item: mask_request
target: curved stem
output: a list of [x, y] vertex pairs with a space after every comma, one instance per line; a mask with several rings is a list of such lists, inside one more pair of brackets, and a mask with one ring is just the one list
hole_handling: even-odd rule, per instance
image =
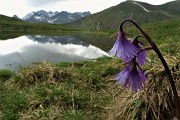
[[122, 27], [124, 23], [128, 21], [134, 24], [139, 30], [150, 44], [152, 47], [152, 48], [156, 53], [160, 59], [163, 65], [168, 76], [169, 80], [174, 96], [176, 107], [176, 113], [178, 120], [180, 120], [180, 102], [177, 90], [176, 89], [175, 83], [174, 83], [172, 75], [166, 62], [160, 51], [157, 46], [149, 36], [133, 21], [131, 20], [124, 20], [121, 24], [119, 28], [119, 30], [123, 32], [123, 27]]
[[138, 54], [143, 51], [145, 51], [152, 50], [152, 46], [142, 49], [140, 49], [140, 51], [136, 54]]
[[139, 36], [136, 36], [132, 42], [132, 45], [133, 43], [136, 47], [140, 45], [137, 44], [141, 43], [139, 44], [144, 45], [143, 43], [138, 40], [138, 38], [143, 37], [145, 36], [137, 35]]
[[148, 39], [146, 40], [153, 46], [151, 47], [155, 46], [156, 46], [156, 45], [148, 35], [133, 21], [131, 20], [124, 20], [121, 24], [119, 28], [120, 31], [123, 31], [123, 27], [122, 27], [124, 23], [128, 21], [134, 24], [144, 36], [146, 38], [144, 39]]

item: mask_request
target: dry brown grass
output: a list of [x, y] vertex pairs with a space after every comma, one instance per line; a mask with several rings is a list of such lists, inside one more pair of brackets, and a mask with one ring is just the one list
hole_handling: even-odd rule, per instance
[[[41, 119], [45, 120], [47, 119], [52, 120], [56, 119], [71, 120], [71, 119], [78, 120], [82, 119], [85, 120], [140, 120], [170, 120], [174, 118], [175, 114], [174, 103], [172, 97], [173, 96], [166, 73], [158, 58], [154, 58], [154, 60], [149, 61], [145, 67], [149, 75], [149, 78], [146, 83], [145, 89], [136, 93], [132, 93], [132, 91], [124, 88], [120, 85], [115, 84], [114, 76], [124, 67], [119, 60], [104, 58], [96, 61], [64, 64], [54, 65], [47, 63], [42, 63], [30, 68], [24, 68], [19, 71], [19, 73], [11, 77], [11, 81], [1, 85], [5, 87], [1, 91], [0, 99], [3, 103], [0, 110], [0, 118], [13, 118], [17, 117], [21, 120], [32, 120]], [[179, 94], [180, 92], [180, 58], [167, 56], [165, 58], [172, 72]], [[20, 100], [25, 102], [21, 104]], [[7, 105], [6, 99], [9, 100]]]
[[[59, 82], [60, 81], [66, 77], [69, 77], [70, 75], [67, 70], [61, 69], [60, 69], [49, 63], [39, 63], [41, 64], [37, 64], [35, 67], [25, 68], [21, 69], [19, 73], [20, 73], [18, 78], [17, 78], [19, 82], [19, 84], [18, 84], [20, 88], [26, 86], [26, 85], [30, 86], [28, 85], [32, 85], [34, 86], [39, 84], [40, 83], [46, 82], [51, 83]], [[24, 79], [20, 80], [18, 79], [22, 78]]]
[[[120, 95], [116, 97], [113, 103], [113, 106], [111, 106], [112, 110], [110, 112], [108, 109], [108, 114], [106, 118], [104, 119], [113, 120], [168, 120], [175, 119], [175, 109], [172, 91], [169, 83], [167, 75], [161, 63], [157, 64], [158, 60], [154, 59], [156, 60], [149, 62], [149, 66], [148, 64], [149, 69], [148, 74], [149, 72], [149, 78], [147, 82], [146, 83], [145, 89], [136, 93], [132, 93], [132, 91], [130, 90], [124, 90]], [[179, 58], [166, 56], [165, 58], [168, 64], [169, 65], [177, 87], [178, 93], [180, 93], [180, 63]]]

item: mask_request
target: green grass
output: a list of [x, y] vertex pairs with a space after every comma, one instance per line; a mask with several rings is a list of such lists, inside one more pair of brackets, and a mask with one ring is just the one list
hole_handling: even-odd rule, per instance
[[4, 70], [0, 70], [0, 81], [4, 81], [8, 80], [13, 76], [13, 72], [7, 69], [2, 69]]
[[[179, 55], [180, 37], [180, 21], [179, 19], [176, 19], [172, 20], [168, 20], [159, 22], [155, 22], [146, 24], [139, 25], [149, 36], [157, 45], [160, 49], [163, 54], [175, 55], [177, 52]], [[125, 24], [124, 25], [124, 31], [132, 35], [130, 37], [129, 35], [126, 37], [134, 38], [138, 35], [142, 35], [141, 34], [138, 29], [134, 26], [133, 25], [132, 23], [128, 22]], [[117, 30], [116, 30], [112, 31], [107, 31], [110, 37], [113, 33], [117, 32]], [[142, 38], [139, 39], [147, 46], [150, 45]], [[111, 40], [115, 39], [116, 38], [112, 38]]]
[[[1, 87], [0, 90], [0, 119], [14, 119], [12, 120], [20, 119], [47, 119], [54, 120], [52, 119], [73, 120], [92, 120], [96, 119], [100, 120], [105, 119], [125, 119], [126, 117], [131, 118], [141, 118], [141, 114], [144, 114], [142, 110], [146, 110], [148, 116], [152, 114], [152, 118], [157, 117], [159, 113], [157, 110], [160, 103], [156, 102], [163, 97], [157, 97], [164, 95], [162, 100], [166, 100], [169, 95], [171, 96], [171, 88], [169, 87], [167, 77], [162, 66], [157, 58], [155, 58], [147, 62], [146, 68], [149, 74], [149, 78], [146, 90], [136, 93], [132, 93], [131, 90], [123, 89], [121, 85], [117, 86], [114, 79], [115, 75], [121, 71], [124, 67], [121, 61], [107, 57], [103, 57], [95, 60], [85, 61], [73, 63], [58, 63], [60, 64], [40, 63], [33, 67], [28, 67], [20, 69], [17, 73], [10, 74], [6, 71], [3, 76], [7, 74], [8, 79], [0, 82]], [[166, 56], [166, 60], [172, 71], [174, 79], [179, 80], [179, 61], [178, 57]], [[166, 113], [170, 118], [174, 117], [169, 109], [169, 103], [168, 100], [160, 104], [164, 111], [159, 115], [163, 115]], [[149, 101], [147, 105], [146, 103], [148, 99], [155, 99]], [[167, 97], [167, 89], [170, 91]], [[180, 87], [177, 82], [178, 91]], [[126, 111], [125, 114], [121, 112]], [[151, 107], [153, 103], [154, 107]], [[146, 106], [142, 105], [146, 104]]]
[[28, 109], [26, 108], [28, 104], [27, 100], [24, 96], [23, 94], [18, 91], [14, 89], [10, 89], [12, 90], [1, 90], [0, 93], [0, 103], [1, 101], [0, 109], [1, 107], [0, 114], [1, 112], [0, 117], [0, 118], [8, 120], [17, 119], [19, 118], [19, 112], [22, 112], [23, 109]]
[[73, 28], [75, 27], [65, 25], [55, 24], [37, 23], [31, 23], [20, 20], [14, 19], [16, 18], [9, 17], [2, 15], [0, 15], [0, 35], [1, 33], [0, 39], [14, 38], [20, 36], [30, 34], [36, 34], [51, 35], [55, 35], [64, 33], [69, 32], [76, 32], [80, 30]]
[[[116, 32], [118, 31], [116, 30], [96, 31], [82, 31], [71, 26], [64, 25], [46, 24], [40, 24], [30, 23], [3, 16], [1, 14], [0, 19], [0, 39], [7, 39], [29, 34], [52, 35], [60, 35], [62, 34], [77, 33], [73, 35], [82, 40], [100, 48], [105, 51], [109, 51], [113, 45], [115, 40], [115, 38], [109, 38], [109, 35], [110, 36]], [[154, 23], [140, 25], [155, 42], [163, 53], [173, 55], [179, 51], [180, 42], [179, 37], [180, 39], [180, 22], [179, 18], [174, 20], [170, 20], [158, 22], [154, 22]], [[140, 34], [138, 30], [134, 27], [130, 25], [133, 25], [130, 23], [129, 25], [125, 25], [125, 30], [126, 32], [132, 34], [135, 38], [135, 36]], [[128, 37], [132, 37], [132, 36], [128, 36]], [[143, 38], [142, 41], [144, 42]]]
[[[105, 112], [113, 97], [113, 91], [114, 82], [111, 77], [118, 73], [121, 64], [115, 64], [119, 61], [114, 60], [110, 58], [100, 58], [93, 61], [87, 61], [75, 63], [62, 63], [55, 65], [50, 64], [46, 63], [44, 64], [40, 64], [35, 67], [31, 68], [24, 68], [16, 74], [14, 74], [8, 82], [2, 82], [3, 89], [1, 91], [0, 102], [2, 103], [0, 106], [0, 111], [3, 119], [41, 119], [65, 119], [69, 120], [74, 119], [74, 120], [85, 119], [103, 119]], [[8, 86], [12, 86], [9, 89]]]
[[179, 0], [177, 0], [170, 3], [168, 3], [161, 5], [152, 5], [144, 3], [138, 3], [140, 4], [148, 10], [151, 12], [147, 12], [137, 5], [132, 2], [134, 1], [128, 1], [122, 2], [119, 4], [115, 6], [113, 6], [109, 8], [99, 12], [92, 15], [79, 20], [77, 20], [71, 23], [67, 23], [85, 30], [93, 30], [91, 31], [98, 30], [107, 30], [112, 29], [110, 30], [117, 29], [118, 29], [120, 22], [124, 20], [125, 19], [131, 19], [135, 21], [139, 24], [150, 23], [159, 21], [161, 22], [165, 20], [175, 19], [179, 19], [180, 18], [179, 9], [180, 4]]
[[[121, 71], [125, 66], [117, 59], [107, 57], [103, 57], [98, 59], [73, 63], [66, 63], [66, 62], [57, 64], [41, 63], [33, 67], [28, 67], [22, 68], [16, 72], [14, 72], [7, 70], [0, 70], [0, 119], [9, 120], [14, 120], [19, 119], [23, 120], [32, 119], [46, 119], [51, 120], [55, 119], [64, 120], [92, 120], [96, 119], [100, 120], [105, 119], [113, 120], [120, 119], [124, 120], [139, 119], [157, 119], [164, 118], [173, 119], [174, 115], [171, 107], [175, 107], [171, 103], [172, 92], [169, 86], [168, 79], [161, 63], [153, 51], [147, 53], [149, 59], [145, 68], [149, 75], [149, 80], [147, 81], [145, 90], [137, 93], [132, 93], [131, 90], [123, 89], [122, 85], [117, 86], [114, 79], [115, 75]], [[179, 37], [179, 28], [180, 23], [177, 19], [173, 21], [167, 21], [142, 25], [142, 27], [150, 36], [155, 41], [162, 52], [170, 68], [178, 89], [178, 93], [180, 91], [179, 74], [180, 70]], [[22, 32], [18, 33], [20, 34], [37, 32], [46, 34], [47, 30], [55, 28], [57, 31], [62, 32], [58, 27], [54, 26], [49, 27], [43, 24], [28, 24], [21, 21], [20, 23], [8, 22], [9, 29], [7, 26], [2, 29], [6, 31], [16, 31], [12, 26], [14, 25], [19, 28], [22, 28]], [[131, 27], [126, 30], [133, 35], [138, 34], [137, 30]], [[52, 30], [52, 34], [56, 34], [56, 32]], [[42, 27], [46, 31], [41, 31]], [[98, 41], [98, 45], [103, 48]], [[108, 42], [104, 42], [103, 44], [108, 44]], [[93, 39], [91, 36], [89, 41]], [[91, 41], [95, 44], [97, 42]], [[28, 30], [25, 30], [26, 26]], [[17, 36], [18, 34], [12, 34]]]

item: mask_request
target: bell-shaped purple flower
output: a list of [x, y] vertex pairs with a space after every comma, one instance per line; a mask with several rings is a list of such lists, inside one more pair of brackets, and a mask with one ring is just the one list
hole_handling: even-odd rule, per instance
[[110, 57], [111, 56], [115, 56], [119, 58], [120, 58], [126, 62], [128, 62], [132, 60], [136, 55], [137, 57], [138, 50], [139, 52], [138, 48], [129, 41], [128, 40], [126, 37], [124, 32], [117, 32], [117, 38], [115, 43], [113, 47], [109, 52]]
[[136, 56], [137, 60], [137, 61], [141, 67], [142, 66], [145, 64], [146, 60], [146, 53], [147, 52], [143, 51], [141, 52]]
[[[145, 64], [146, 60], [146, 51], [142, 51], [138, 53], [136, 57], [137, 61], [137, 63], [141, 66], [143, 66]], [[138, 37], [140, 36], [136, 37], [132, 43], [137, 47], [139, 51], [142, 49], [143, 43], [142, 44], [139, 40], [138, 42]]]
[[147, 78], [147, 74], [145, 74], [145, 72], [140, 69], [138, 69], [137, 63], [134, 61], [132, 61], [125, 69], [116, 76], [115, 80], [117, 80], [117, 84], [121, 84], [124, 83], [124, 87], [127, 88], [128, 88], [132, 87], [132, 91], [135, 92], [139, 91], [137, 90], [142, 90], [144, 87], [145, 81]]

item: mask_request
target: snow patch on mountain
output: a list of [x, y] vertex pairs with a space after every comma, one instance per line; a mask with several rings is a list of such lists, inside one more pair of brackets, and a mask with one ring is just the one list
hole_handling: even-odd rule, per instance
[[134, 2], [133, 3], [139, 6], [145, 10], [147, 12], [151, 12], [148, 10], [143, 6], [138, 3]]
[[91, 15], [91, 13], [89, 12], [76, 12], [72, 13], [65, 11], [57, 12], [59, 11], [53, 12], [51, 11], [47, 12], [43, 10], [40, 10], [40, 11], [29, 13], [24, 17], [23, 16], [23, 20], [30, 22], [39, 23], [37, 22], [50, 23], [61, 24], [71, 22], [73, 21], [81, 18], [84, 17]]
[[42, 20], [42, 18], [38, 16], [33, 17], [38, 20]]
[[34, 15], [34, 12], [30, 12], [32, 13], [29, 13], [25, 16], [21, 19], [28, 19]]

